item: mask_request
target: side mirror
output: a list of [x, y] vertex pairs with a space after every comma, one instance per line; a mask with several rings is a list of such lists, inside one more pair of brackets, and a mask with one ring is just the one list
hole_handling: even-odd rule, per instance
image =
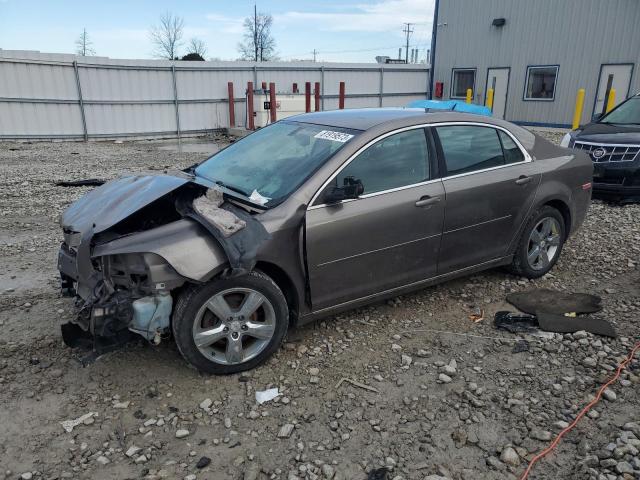
[[334, 186], [329, 187], [324, 195], [324, 203], [329, 204], [337, 203], [347, 199], [357, 199], [364, 191], [364, 187], [361, 181], [351, 176], [344, 178], [344, 185], [340, 187]]

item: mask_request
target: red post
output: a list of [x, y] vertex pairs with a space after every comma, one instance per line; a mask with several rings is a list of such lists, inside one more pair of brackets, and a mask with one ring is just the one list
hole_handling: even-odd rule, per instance
[[311, 83], [306, 81], [305, 86], [305, 112], [308, 113], [311, 111]]
[[293, 83], [292, 89], [292, 93], [297, 94], [298, 92], [298, 85], [297, 83]]
[[253, 82], [247, 82], [247, 104], [248, 126], [248, 130], [255, 130], [254, 117], [253, 90], [254, 92]]
[[320, 82], [315, 82], [315, 111], [320, 111]]
[[270, 120], [272, 123], [276, 122], [276, 102], [275, 83], [271, 82], [269, 83], [270, 101]]
[[345, 82], [340, 82], [339, 87], [339, 109], [344, 109], [345, 97]]
[[235, 127], [235, 112], [234, 99], [233, 82], [228, 82], [228, 87], [229, 109], [229, 121], [230, 127]]
[[261, 87], [263, 91], [266, 91], [267, 89], [267, 82], [262, 82]]

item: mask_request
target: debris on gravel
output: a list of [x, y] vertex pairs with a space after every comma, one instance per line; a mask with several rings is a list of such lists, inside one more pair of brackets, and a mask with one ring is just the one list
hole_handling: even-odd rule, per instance
[[[111, 179], [124, 174], [186, 167], [205, 158], [205, 154], [174, 151], [157, 142], [0, 143], [0, 404], [0, 479], [143, 478], [281, 480], [312, 479], [365, 480], [370, 472], [384, 470], [391, 480], [439, 480], [513, 479], [587, 404], [638, 340], [640, 321], [640, 205], [616, 206], [594, 200], [584, 225], [566, 244], [556, 268], [542, 278], [531, 281], [494, 269], [329, 318], [290, 332], [286, 344], [264, 365], [242, 375], [210, 377], [189, 369], [169, 340], [156, 347], [140, 342], [102, 356], [83, 367], [81, 353], [63, 346], [59, 325], [74, 317], [74, 301], [59, 296], [55, 254], [62, 234], [57, 223], [58, 216], [73, 201], [94, 187], [59, 187], [55, 182], [91, 178]], [[546, 458], [537, 463], [529, 479], [565, 478], [615, 480], [640, 478], [640, 396], [640, 359], [636, 357], [604, 396]], [[585, 332], [536, 336], [495, 330], [491, 322], [469, 322], [469, 313], [481, 311], [490, 319], [497, 311], [514, 309], [503, 300], [507, 294], [537, 287], [601, 295], [604, 309], [595, 315], [614, 324], [619, 338], [602, 338]], [[279, 395], [260, 405], [256, 393], [276, 388]], [[92, 411], [68, 434], [59, 423], [80, 418]], [[562, 135], [549, 134], [557, 142]]]

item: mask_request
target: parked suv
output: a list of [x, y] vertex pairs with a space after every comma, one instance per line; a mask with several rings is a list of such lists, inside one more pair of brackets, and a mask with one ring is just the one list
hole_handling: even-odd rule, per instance
[[622, 200], [629, 200], [635, 197], [640, 198], [640, 92], [623, 102], [610, 112], [591, 123], [567, 134], [560, 145], [584, 151], [589, 154], [594, 163], [593, 194], [602, 198]]

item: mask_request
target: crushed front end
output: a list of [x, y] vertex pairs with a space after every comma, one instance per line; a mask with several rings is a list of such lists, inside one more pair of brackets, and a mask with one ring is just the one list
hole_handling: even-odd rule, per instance
[[171, 291], [181, 286], [186, 280], [161, 256], [153, 252], [148, 242], [126, 254], [110, 248], [114, 241], [123, 238], [134, 239], [142, 232], [151, 232], [155, 228], [175, 221], [179, 216], [168, 208], [172, 203], [171, 193], [186, 184], [181, 178], [157, 176], [153, 177], [130, 177], [111, 182], [91, 192], [73, 204], [63, 215], [60, 222], [63, 229], [64, 239], [59, 249], [57, 266], [60, 271], [62, 294], [74, 297], [78, 312], [75, 321], [62, 326], [63, 339], [70, 347], [87, 346], [98, 352], [109, 350], [129, 341], [136, 333], [149, 341], [158, 344], [162, 336], [169, 333], [173, 300]]
[[135, 332], [156, 345], [169, 332], [171, 311], [173, 306], [171, 291], [181, 286], [185, 282], [164, 259], [153, 253], [144, 253], [109, 255], [89, 259], [90, 275], [82, 277], [78, 271], [79, 261], [78, 246], [65, 240], [60, 247], [58, 259], [63, 294], [75, 297], [78, 314], [74, 322], [62, 326], [63, 339], [70, 347], [89, 346], [99, 352], [116, 347], [130, 340]]
[[220, 274], [237, 275], [253, 269], [257, 248], [269, 237], [263, 226], [245, 210], [226, 204], [221, 192], [210, 190], [212, 182], [178, 173], [174, 175], [150, 175], [126, 177], [109, 182], [91, 191], [71, 205], [63, 214], [60, 221], [65, 236], [59, 250], [57, 266], [60, 272], [62, 293], [75, 298], [79, 313], [75, 321], [62, 327], [64, 341], [72, 347], [86, 345], [98, 352], [123, 344], [138, 334], [156, 345], [169, 331], [174, 300], [185, 283], [203, 283]]

